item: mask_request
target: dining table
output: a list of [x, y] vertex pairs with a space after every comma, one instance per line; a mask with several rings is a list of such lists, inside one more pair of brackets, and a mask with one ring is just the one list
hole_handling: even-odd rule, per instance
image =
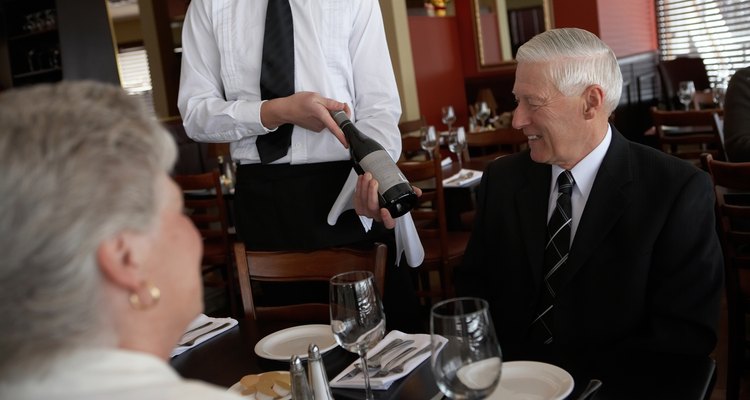
[[[699, 400], [708, 399], [716, 378], [716, 369], [714, 360], [706, 356], [681, 356], [651, 353], [638, 355], [628, 362], [599, 360], [596, 371], [586, 368], [572, 368], [568, 370], [574, 380], [574, 390], [565, 398], [576, 400], [591, 379], [602, 379], [603, 385], [596, 393], [595, 400], [646, 399], [670, 399]], [[237, 326], [171, 359], [170, 364], [183, 378], [196, 379], [227, 388], [237, 383], [243, 376], [269, 371], [289, 370], [289, 362], [266, 359], [257, 355], [254, 350], [255, 344], [265, 336], [291, 325], [276, 321], [258, 322], [242, 319]], [[375, 399], [433, 400], [442, 398], [431, 371], [429, 358], [413, 370], [409, 375], [393, 383], [388, 390], [374, 390]], [[337, 346], [322, 356], [328, 378], [331, 379], [357, 359], [356, 355]], [[365, 390], [333, 388], [332, 393], [335, 399], [362, 399]], [[575, 365], [575, 360], [571, 360], [571, 365]]]

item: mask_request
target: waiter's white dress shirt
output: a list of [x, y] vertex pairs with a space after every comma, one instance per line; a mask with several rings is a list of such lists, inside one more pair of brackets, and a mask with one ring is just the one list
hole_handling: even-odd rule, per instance
[[[229, 142], [232, 159], [242, 164], [259, 163], [260, 159], [255, 144], [257, 137], [270, 132], [260, 121], [261, 96], [259, 86], [267, 0], [193, 0], [187, 12], [182, 31], [182, 65], [178, 104], [188, 136], [199, 142]], [[401, 154], [401, 137], [397, 125], [402, 111], [386, 41], [380, 8], [377, 0], [290, 0], [294, 27], [295, 59], [295, 92], [316, 92], [325, 97], [349, 104], [353, 121], [360, 130], [380, 143], [395, 161]], [[295, 125], [289, 153], [273, 163], [305, 164], [349, 159], [349, 153], [327, 129], [317, 133]], [[424, 252], [409, 214], [396, 220], [397, 263], [401, 253], [405, 251], [409, 265], [415, 267], [422, 263]], [[357, 175], [352, 171], [328, 217], [328, 223], [332, 225], [343, 211], [350, 208]], [[363, 227], [369, 230], [373, 221], [361, 216]]]
[[[269, 133], [260, 120], [261, 95], [259, 86], [267, 0], [193, 0], [186, 15], [182, 33], [182, 67], [178, 103], [188, 136], [200, 142], [230, 142], [232, 159], [244, 164], [260, 162], [255, 143], [257, 136]], [[290, 0], [294, 26], [295, 92], [309, 91], [350, 105], [353, 114], [352, 119], [360, 130], [379, 142], [395, 160], [401, 153], [401, 139], [397, 126], [401, 111], [399, 98], [386, 41], [378, 0]], [[289, 154], [275, 163], [305, 164], [349, 159], [349, 153], [328, 130], [313, 132], [295, 125]]]
[[169, 399], [192, 400], [235, 400], [243, 397], [229, 393], [225, 389], [196, 381], [184, 380], [164, 361], [150, 354], [116, 349], [95, 349], [75, 352], [60, 359], [48, 368], [37, 370], [35, 375], [11, 382], [0, 380], [0, 398], [18, 400], [46, 399], [69, 400], [165, 400]]

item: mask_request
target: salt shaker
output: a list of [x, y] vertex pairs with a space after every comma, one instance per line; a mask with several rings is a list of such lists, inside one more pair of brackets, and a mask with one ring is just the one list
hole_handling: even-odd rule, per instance
[[290, 360], [291, 393], [293, 400], [313, 400], [313, 395], [309, 385], [304, 368], [300, 359], [297, 355], [293, 355]]
[[310, 384], [312, 388], [313, 395], [315, 400], [333, 400], [325, 369], [322, 358], [320, 354], [319, 347], [313, 343], [308, 347], [308, 376]]

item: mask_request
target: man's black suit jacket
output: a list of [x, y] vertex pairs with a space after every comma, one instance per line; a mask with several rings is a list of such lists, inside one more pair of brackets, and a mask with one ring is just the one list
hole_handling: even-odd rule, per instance
[[554, 344], [546, 346], [530, 343], [527, 336], [539, 297], [546, 232], [551, 166], [532, 161], [528, 151], [500, 158], [487, 167], [480, 186], [475, 226], [462, 265], [454, 271], [458, 295], [477, 296], [488, 300], [505, 359], [538, 359], [565, 365], [565, 361], [555, 359], [561, 354], [572, 354], [580, 360], [612, 353], [626, 354], [636, 351], [708, 356], [717, 340], [723, 260], [715, 228], [713, 189], [709, 175], [681, 160], [627, 140], [613, 128], [611, 144], [597, 174], [571, 246], [562, 287], [558, 292], [554, 314]]

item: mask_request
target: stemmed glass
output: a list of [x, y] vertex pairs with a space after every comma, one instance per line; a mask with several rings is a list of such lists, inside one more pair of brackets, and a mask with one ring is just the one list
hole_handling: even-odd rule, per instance
[[689, 105], [693, 100], [695, 93], [695, 87], [693, 81], [680, 81], [679, 84], [678, 95], [679, 101], [685, 106], [685, 111], [689, 111]]
[[[501, 350], [496, 337], [487, 302], [477, 298], [463, 297], [443, 301], [434, 305], [431, 312], [431, 341], [432, 347], [431, 366], [438, 388], [450, 399], [483, 399], [493, 392], [500, 381], [502, 362]], [[441, 347], [440, 337], [446, 338], [447, 342]]]
[[330, 279], [330, 311], [331, 325], [334, 336], [339, 345], [349, 351], [359, 355], [365, 383], [366, 399], [372, 400], [373, 396], [370, 384], [370, 379], [366, 359], [366, 352], [373, 347], [383, 338], [385, 329], [385, 316], [380, 297], [375, 286], [373, 274], [368, 271], [353, 271], [336, 275]]
[[456, 121], [456, 117], [455, 112], [452, 106], [443, 106], [441, 112], [442, 110], [442, 122], [448, 126], [448, 131], [450, 132], [452, 128], [452, 124]]
[[434, 151], [438, 144], [437, 134], [434, 126], [429, 126], [420, 128], [420, 145], [423, 150], [428, 154], [429, 159], [433, 159], [432, 158]]
[[449, 150], [456, 154], [459, 165], [459, 174], [462, 169], [462, 157], [463, 151], [466, 146], [466, 137], [464, 127], [460, 126], [457, 130], [449, 132], [449, 136], [448, 140]]
[[476, 116], [480, 123], [482, 127], [486, 127], [486, 120], [491, 116], [491, 111], [489, 107], [487, 102], [482, 101], [477, 104]]

